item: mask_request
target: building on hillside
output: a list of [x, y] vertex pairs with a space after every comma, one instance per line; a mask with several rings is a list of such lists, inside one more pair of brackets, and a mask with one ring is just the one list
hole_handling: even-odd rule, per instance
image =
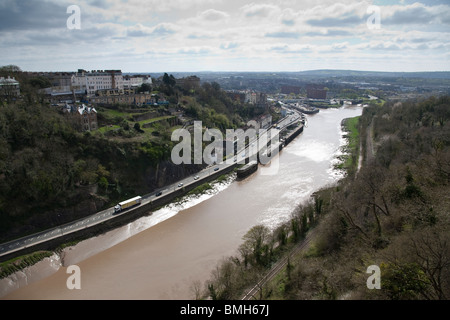
[[85, 92], [83, 91], [76, 91], [60, 92], [56, 92], [51, 89], [53, 88], [47, 88], [39, 91], [45, 94], [45, 102], [53, 104], [67, 104], [65, 103], [71, 104], [82, 101], [84, 101], [85, 96]]
[[19, 83], [14, 77], [12, 78], [8, 76], [7, 78], [1, 77], [0, 78], [0, 96], [9, 98], [13, 97], [17, 97], [20, 96], [20, 85]]
[[153, 83], [151, 77], [147, 75], [124, 76], [120, 70], [100, 70], [88, 71], [80, 69], [76, 72], [71, 73], [59, 72], [49, 72], [29, 73], [29, 75], [37, 77], [46, 77], [53, 86], [40, 90], [47, 95], [46, 100], [52, 104], [65, 103], [73, 104], [78, 101], [88, 103], [94, 97], [106, 97], [115, 96], [116, 98], [109, 99], [105, 98], [99, 99], [101, 104], [113, 104], [117, 103], [134, 104], [142, 104], [147, 102], [140, 97], [135, 97], [131, 98], [122, 96], [128, 96], [135, 95], [138, 87], [145, 83], [149, 84]]
[[98, 128], [97, 112], [95, 108], [86, 106], [84, 103], [82, 106], [78, 106], [66, 104], [62, 111], [69, 116], [73, 123], [76, 129], [83, 132], [97, 130]]
[[281, 93], [284, 94], [300, 94], [302, 89], [300, 86], [297, 86], [285, 85], [281, 87]]
[[96, 70], [89, 72], [79, 68], [78, 72], [73, 75], [71, 81], [72, 89], [76, 91], [81, 90], [86, 92], [87, 96], [94, 96], [98, 90], [113, 89], [124, 90], [124, 84], [123, 75], [121, 70]]
[[238, 90], [229, 90], [225, 92], [227, 93], [227, 95], [234, 100], [239, 102], [242, 103], [247, 103], [251, 105], [253, 105], [259, 108], [266, 108], [268, 103], [267, 96], [265, 93], [258, 92], [251, 90], [246, 90], [242, 91]]
[[196, 76], [191, 76], [183, 78], [177, 79], [176, 80], [176, 84], [186, 90], [191, 90], [200, 87], [200, 78]]
[[246, 98], [246, 94], [244, 91], [232, 90], [227, 90], [226, 92], [229, 97], [233, 100], [241, 103], [245, 103]]
[[307, 94], [307, 98], [312, 99], [316, 99], [325, 100], [327, 97], [327, 91], [324, 86], [314, 84], [310, 84], [306, 86]]
[[267, 106], [267, 96], [265, 93], [257, 92], [250, 90], [248, 90], [244, 93], [246, 94], [245, 99], [245, 103], [250, 103], [248, 104], [254, 105], [259, 108], [266, 108]]
[[260, 128], [256, 128], [259, 130], [260, 129], [269, 129], [272, 125], [272, 117], [270, 114], [266, 114], [257, 118], [257, 126]]
[[129, 76], [131, 75], [126, 75], [124, 76], [123, 77], [123, 83], [124, 89], [136, 89], [143, 85], [143, 84], [147, 84], [152, 85], [152, 80], [150, 76], [142, 75], [137, 75]]
[[72, 80], [73, 72], [24, 72], [30, 78], [43, 78], [47, 79], [51, 86], [45, 89], [47, 93], [64, 93], [71, 92], [72, 88]]
[[65, 72], [45, 72], [47, 73], [42, 73], [41, 75], [49, 80], [51, 84], [52, 88], [52, 92], [57, 93], [64, 93], [71, 92], [72, 90], [72, 85], [71, 81], [73, 73]]
[[135, 105], [165, 105], [169, 103], [164, 99], [158, 99], [154, 94], [146, 93], [133, 93], [127, 94], [107, 94], [107, 93], [96, 96], [88, 97], [87, 99], [89, 103], [98, 105], [107, 106], [111, 106], [116, 104]]
[[99, 97], [108, 96], [116, 96], [127, 95], [131, 95], [135, 94], [137, 89], [135, 88], [125, 88], [123, 89], [107, 89], [97, 90], [95, 96], [101, 96]]
[[25, 73], [29, 78], [44, 79], [48, 80], [50, 85], [48, 87], [38, 90], [42, 93], [46, 95], [46, 101], [53, 104], [62, 103], [73, 103], [77, 100], [81, 100], [85, 94], [85, 90], [73, 90], [72, 85], [72, 78], [74, 74], [73, 72], [27, 72]]

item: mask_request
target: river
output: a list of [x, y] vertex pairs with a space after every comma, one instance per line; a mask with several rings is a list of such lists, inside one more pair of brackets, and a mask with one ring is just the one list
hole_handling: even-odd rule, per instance
[[[325, 109], [314, 115], [307, 116], [308, 122], [304, 132], [281, 151], [277, 161], [266, 167], [260, 166], [257, 172], [242, 181], [232, 179], [216, 185], [212, 193], [188, 199], [183, 204], [167, 206], [146, 217], [100, 236], [84, 241], [73, 247], [65, 250], [63, 255], [39, 266], [31, 272], [19, 274], [20, 282], [13, 277], [1, 280], [0, 285], [6, 294], [0, 299], [136, 299], [165, 300], [194, 299], [193, 285], [209, 279], [212, 271], [223, 258], [236, 254], [245, 233], [254, 225], [263, 224], [272, 228], [287, 220], [295, 207], [308, 199], [313, 192], [320, 188], [333, 183], [342, 177], [342, 173], [334, 169], [333, 165], [345, 142], [340, 122], [344, 119], [361, 115], [363, 107], [345, 106], [339, 109]], [[69, 290], [66, 283], [70, 275], [66, 273], [67, 267], [75, 264], [80, 268], [81, 289]], [[45, 276], [39, 280], [39, 267]], [[48, 272], [51, 264], [53, 272]]]

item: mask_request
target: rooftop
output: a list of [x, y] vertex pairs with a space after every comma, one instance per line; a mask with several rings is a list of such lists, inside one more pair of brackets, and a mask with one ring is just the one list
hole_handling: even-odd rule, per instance
[[79, 106], [77, 107], [72, 105], [66, 104], [64, 108], [66, 112], [73, 113], [77, 112], [81, 115], [86, 113], [88, 114], [93, 113], [97, 113], [96, 109], [92, 107], [89, 107], [84, 104], [83, 103], [81, 107]]
[[8, 75], [8, 78], [0, 77], [0, 85], [19, 85], [19, 82], [13, 77], [14, 78], [10, 78]]

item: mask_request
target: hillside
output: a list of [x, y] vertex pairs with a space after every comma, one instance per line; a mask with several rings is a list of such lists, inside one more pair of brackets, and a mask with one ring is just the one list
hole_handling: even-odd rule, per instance
[[437, 79], [450, 79], [450, 72], [389, 72], [371, 71], [349, 70], [314, 70], [298, 72], [299, 75], [312, 76], [318, 76], [327, 78], [334, 77], [372, 77], [395, 78], [414, 78]]

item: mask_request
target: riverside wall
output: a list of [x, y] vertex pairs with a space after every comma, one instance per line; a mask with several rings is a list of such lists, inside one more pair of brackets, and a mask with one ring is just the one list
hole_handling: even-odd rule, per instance
[[304, 126], [302, 123], [300, 126], [299, 126], [292, 132], [287, 136], [285, 138], [285, 146], [289, 144], [293, 140], [301, 133], [303, 132]]

